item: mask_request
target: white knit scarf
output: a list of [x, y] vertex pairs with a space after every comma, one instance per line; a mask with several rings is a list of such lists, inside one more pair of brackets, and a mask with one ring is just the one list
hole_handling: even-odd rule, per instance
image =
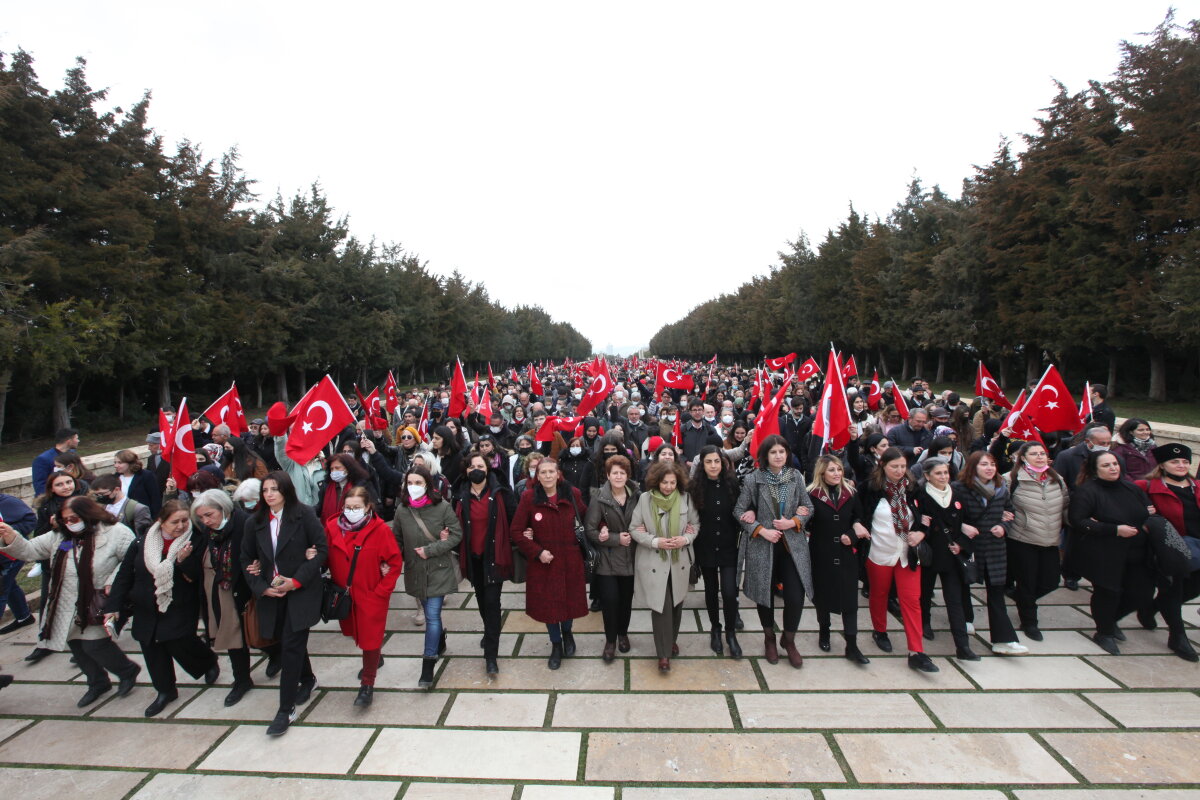
[[155, 523], [147, 532], [143, 547], [145, 565], [154, 579], [157, 608], [160, 613], [164, 613], [172, 601], [174, 569], [178, 553], [190, 540], [192, 532], [190, 526], [186, 533], [173, 540], [165, 557], [163, 553], [164, 537], [159, 523]]
[[925, 487], [927, 494], [935, 500], [941, 508], [948, 508], [952, 497], [952, 488], [948, 485], [943, 489], [937, 489], [931, 482], [927, 482]]

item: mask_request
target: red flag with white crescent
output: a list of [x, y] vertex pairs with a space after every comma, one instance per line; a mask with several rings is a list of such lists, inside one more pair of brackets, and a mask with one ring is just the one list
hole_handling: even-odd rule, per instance
[[185, 490], [188, 478], [198, 470], [196, 458], [193, 433], [187, 407], [187, 399], [183, 398], [179, 406], [172, 429], [172, 441], [171, 474], [179, 490]]
[[583, 416], [564, 417], [552, 415], [547, 417], [543, 424], [539, 429], [535, 437], [535, 441], [544, 442], [548, 442], [552, 441], [556, 432], [573, 431], [583, 420]]
[[459, 418], [467, 406], [465, 396], [468, 390], [461, 362], [457, 357], [450, 387], [450, 405], [447, 413], [449, 417]]
[[981, 360], [978, 365], [975, 390], [976, 396], [987, 398], [997, 405], [1003, 408], [1013, 408], [1011, 404]]
[[844, 383], [843, 370], [839, 370], [835, 351], [831, 348], [829, 356], [829, 364], [824, 385], [812, 428], [813, 436], [822, 436], [822, 449], [840, 450], [848, 443], [851, 437], [850, 431], [851, 419]]
[[852, 354], [842, 368], [840, 374], [843, 379], [847, 379], [858, 374], [858, 371], [853, 354]]
[[779, 434], [780, 430], [779, 421], [779, 410], [789, 385], [785, 382], [775, 394], [771, 395], [769, 383], [765, 383], [763, 389], [765, 393], [762, 407], [755, 419], [751, 437], [750, 453], [756, 457], [759, 444], [769, 436]]
[[776, 371], [781, 369], [785, 366], [792, 363], [795, 359], [797, 354], [794, 352], [787, 355], [775, 358], [768, 358], [764, 359], [766, 365], [772, 370]]
[[869, 390], [867, 401], [869, 410], [873, 411], [877, 411], [881, 403], [882, 391], [877, 370], [875, 370], [872, 379]]
[[892, 393], [894, 406], [902, 420], [908, 420], [910, 416], [909, 407], [905, 398], [898, 384], [892, 379]]
[[206, 418], [215, 425], [224, 424], [230, 428], [231, 435], [238, 436], [248, 431], [248, 428], [235, 382], [231, 387], [208, 407], [201, 415]]
[[1091, 395], [1090, 382], [1085, 381], [1085, 386], [1079, 409], [1079, 416], [1081, 424], [1086, 425], [1093, 413], [1093, 409]]
[[1071, 395], [1056, 367], [1052, 363], [1037, 384], [1026, 403], [1023, 412], [1039, 430], [1048, 432], [1055, 431], [1077, 431], [1082, 428], [1077, 408]]
[[544, 396], [544, 387], [531, 361], [529, 367], [530, 392], [539, 397]]
[[614, 386], [606, 361], [591, 379], [586, 392], [581, 399], [576, 411], [578, 416], [586, 416], [610, 394]]
[[389, 371], [385, 387], [386, 407], [388, 414], [394, 416], [400, 404], [398, 386], [391, 371]]
[[676, 388], [690, 391], [694, 389], [694, 382], [691, 376], [683, 374], [676, 367], [663, 367], [660, 371], [656, 383], [655, 394], [660, 395], [665, 388]]
[[796, 376], [800, 381], [805, 381], [815, 376], [820, 372], [820, 368], [814, 358], [810, 356], [799, 369]]
[[327, 444], [347, 426], [355, 423], [355, 417], [332, 379], [327, 373], [305, 397], [295, 410], [296, 418], [291, 429], [286, 447], [286, 453], [294, 461], [300, 464], [307, 464]]
[[158, 425], [161, 441], [161, 450], [160, 454], [163, 460], [170, 462], [172, 453], [174, 448], [173, 437], [173, 427], [172, 422], [168, 419], [164, 410], [160, 408]]
[[1025, 390], [1022, 389], [1005, 420], [1003, 428], [1011, 431], [1011, 438], [1023, 441], [1035, 441], [1044, 444], [1043, 438], [1024, 411], [1028, 402], [1025, 397]]

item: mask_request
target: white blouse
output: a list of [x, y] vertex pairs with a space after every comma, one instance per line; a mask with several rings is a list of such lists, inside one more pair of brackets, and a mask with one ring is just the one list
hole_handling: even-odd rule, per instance
[[891, 567], [898, 563], [904, 567], [908, 566], [907, 553], [908, 543], [896, 533], [889, 505], [885, 497], [878, 502], [871, 519], [871, 541], [867, 559], [881, 566]]

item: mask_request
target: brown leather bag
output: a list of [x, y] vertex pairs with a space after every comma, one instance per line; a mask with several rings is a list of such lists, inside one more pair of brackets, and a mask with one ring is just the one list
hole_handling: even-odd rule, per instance
[[242, 614], [242, 629], [245, 642], [248, 647], [262, 649], [277, 644], [277, 640], [268, 637], [263, 634], [260, 628], [255, 598], [251, 598]]

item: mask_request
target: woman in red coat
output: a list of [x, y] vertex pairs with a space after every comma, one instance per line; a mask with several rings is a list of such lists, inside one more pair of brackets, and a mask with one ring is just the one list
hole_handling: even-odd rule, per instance
[[379, 516], [367, 488], [355, 486], [347, 490], [343, 496], [341, 513], [326, 522], [326, 534], [329, 546], [328, 565], [333, 581], [341, 586], [347, 585], [356, 548], [360, 547], [350, 588], [351, 614], [340, 622], [343, 634], [352, 638], [362, 650], [361, 686], [353, 705], [366, 707], [371, 704], [376, 673], [383, 660], [381, 654], [390, 597], [401, 573], [402, 555], [390, 527]]
[[523, 493], [513, 520], [511, 530], [524, 532], [514, 539], [528, 561], [526, 584], [526, 612], [531, 618], [546, 624], [552, 647], [548, 663], [549, 669], [558, 669], [564, 656], [573, 656], [576, 649], [572, 633], [572, 620], [589, 614], [582, 556], [574, 531], [576, 518], [583, 519], [585, 511], [580, 492], [561, 479], [557, 462], [552, 458], [544, 458], [537, 467], [537, 482]]

